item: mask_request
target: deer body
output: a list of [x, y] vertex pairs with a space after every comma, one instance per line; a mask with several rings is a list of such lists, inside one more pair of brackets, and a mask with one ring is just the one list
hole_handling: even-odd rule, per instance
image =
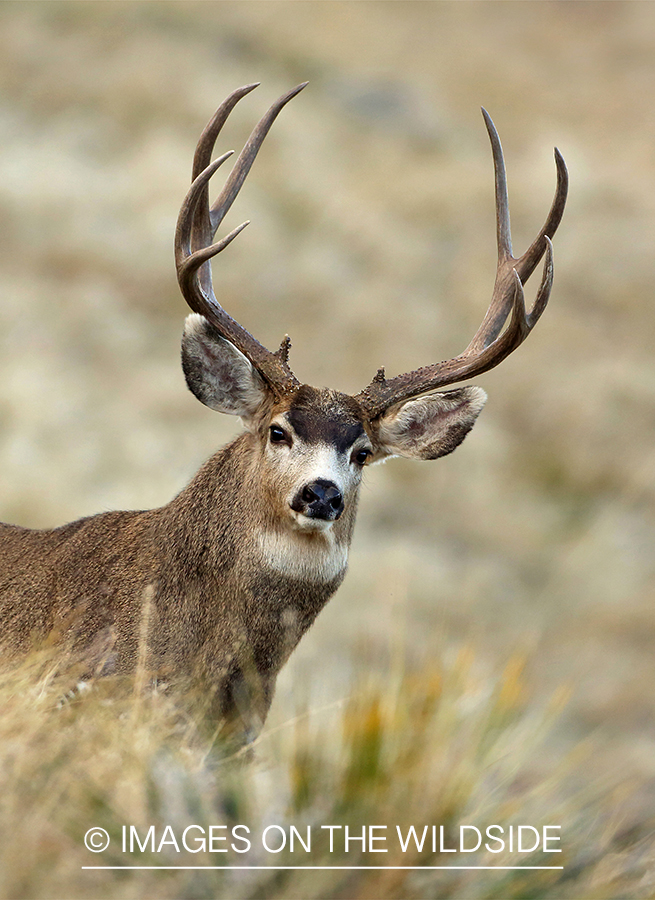
[[176, 498], [164, 507], [149, 511], [107, 512], [51, 530], [38, 531], [0, 524], [0, 619], [17, 649], [25, 649], [65, 624], [69, 638], [88, 675], [133, 671], [145, 636], [148, 649], [147, 668], [161, 677], [200, 676], [216, 694], [215, 713], [228, 719], [240, 717], [252, 732], [262, 723], [271, 701], [275, 677], [300, 639], [344, 578], [356, 511], [355, 497], [331, 528], [302, 530], [291, 517], [280, 519], [273, 497], [261, 495], [263, 454], [259, 434], [245, 432], [213, 456]]
[[[272, 698], [276, 676], [295, 646], [344, 578], [364, 466], [395, 455], [431, 460], [455, 450], [473, 425], [487, 397], [478, 387], [437, 390], [495, 366], [524, 340], [546, 305], [552, 281], [552, 253], [549, 239], [559, 224], [566, 195], [566, 170], [558, 155], [558, 189], [547, 221], [530, 248], [517, 260], [511, 254], [504, 166], [496, 132], [487, 116], [495, 163], [499, 261], [491, 307], [471, 344], [461, 356], [387, 380], [382, 369], [365, 390], [354, 396], [299, 383], [288, 366], [289, 339], [272, 354], [224, 311], [213, 294], [209, 261], [236, 237], [243, 225], [213, 245], [213, 235], [231, 205], [276, 115], [304, 85], [279, 99], [254, 130], [214, 205], [208, 203], [208, 181], [228, 154], [210, 163], [214, 142], [232, 107], [256, 85], [234, 91], [223, 103], [201, 136], [194, 161], [193, 184], [182, 206], [176, 234], [177, 279], [193, 313], [187, 319], [182, 345], [182, 363], [189, 388], [209, 409], [240, 416], [246, 431], [213, 456], [183, 491], [163, 508], [147, 511], [102, 513], [52, 530], [38, 531], [0, 524], [0, 641], [19, 653], [53, 634], [71, 649], [87, 675], [130, 672], [143, 663], [155, 678], [195, 678], [208, 688], [213, 713], [249, 737], [262, 726]], [[522, 286], [545, 253], [546, 261], [541, 285], [530, 313], [525, 312]]]

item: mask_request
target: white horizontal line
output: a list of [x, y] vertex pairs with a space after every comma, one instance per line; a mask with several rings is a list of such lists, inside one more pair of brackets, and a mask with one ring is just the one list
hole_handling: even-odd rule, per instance
[[564, 866], [231, 866], [224, 866], [82, 866], [82, 870], [209, 870], [285, 870], [454, 870], [546, 870], [563, 870]]

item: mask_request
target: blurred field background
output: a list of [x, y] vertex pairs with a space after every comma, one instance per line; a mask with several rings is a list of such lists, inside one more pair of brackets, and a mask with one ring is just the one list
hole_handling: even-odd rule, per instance
[[[561, 148], [571, 175], [570, 200], [555, 242], [555, 285], [549, 309], [528, 342], [498, 369], [476, 380], [491, 397], [474, 431], [455, 455], [434, 463], [391, 462], [367, 471], [348, 577], [282, 674], [269, 726], [283, 725], [300, 705], [318, 710], [349, 694], [362, 673], [386, 678], [400, 656], [415, 668], [471, 655], [478, 679], [495, 681], [513, 658], [526, 659], [522, 682], [536, 710], [564, 686], [571, 698], [539, 751], [530, 756], [526, 780], [558, 790], [552, 773], [582, 741], [587, 750], [573, 786], [584, 798], [614, 797], [588, 839], [597, 846], [609, 826], [646, 835], [655, 814], [655, 445], [655, 5], [644, 3], [269, 2], [261, 3], [2, 3], [0, 19], [0, 520], [44, 528], [105, 509], [161, 506], [183, 487], [203, 460], [238, 430], [237, 421], [210, 413], [186, 391], [177, 358], [185, 304], [176, 289], [171, 240], [197, 137], [218, 103], [236, 86], [259, 80], [262, 86], [241, 102], [224, 131], [219, 150], [240, 148], [254, 123], [280, 93], [308, 78], [310, 86], [281, 113], [226, 224], [253, 223], [214, 265], [216, 293], [228, 310], [270, 348], [291, 333], [293, 370], [303, 381], [356, 393], [383, 364], [389, 375], [456, 354], [466, 345], [486, 310], [495, 268], [492, 162], [479, 107], [487, 107], [501, 134], [507, 162], [515, 251], [524, 251], [548, 212], [555, 184], [554, 144]], [[470, 885], [456, 896], [482, 896]]]

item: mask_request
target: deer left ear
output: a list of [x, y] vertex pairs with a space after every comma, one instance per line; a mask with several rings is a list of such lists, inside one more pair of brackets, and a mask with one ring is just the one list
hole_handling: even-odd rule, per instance
[[462, 442], [474, 424], [487, 399], [486, 393], [478, 387], [466, 387], [441, 393], [433, 393], [408, 401], [386, 413], [379, 420], [377, 431], [377, 448], [372, 461], [380, 461], [391, 456], [399, 456], [416, 459], [434, 459], [450, 453]]
[[188, 387], [203, 404], [216, 411], [241, 416], [246, 423], [250, 421], [267, 397], [268, 391], [262, 379], [246, 357], [231, 343], [222, 337], [216, 328], [202, 316], [194, 313], [186, 317], [182, 343], [182, 365]]

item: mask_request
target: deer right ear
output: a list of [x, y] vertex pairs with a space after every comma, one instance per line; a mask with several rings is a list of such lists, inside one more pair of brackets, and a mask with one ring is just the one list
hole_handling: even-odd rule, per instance
[[268, 391], [262, 378], [249, 361], [234, 345], [222, 337], [217, 330], [201, 315], [194, 313], [186, 318], [182, 342], [182, 365], [188, 388], [203, 404], [216, 411], [240, 416], [247, 420], [252, 417], [266, 398]]
[[372, 461], [376, 462], [391, 456], [399, 456], [416, 459], [434, 459], [449, 454], [459, 446], [473, 426], [487, 399], [486, 393], [478, 387], [468, 386], [444, 392], [434, 392], [405, 402], [383, 415], [378, 422], [377, 449]]

